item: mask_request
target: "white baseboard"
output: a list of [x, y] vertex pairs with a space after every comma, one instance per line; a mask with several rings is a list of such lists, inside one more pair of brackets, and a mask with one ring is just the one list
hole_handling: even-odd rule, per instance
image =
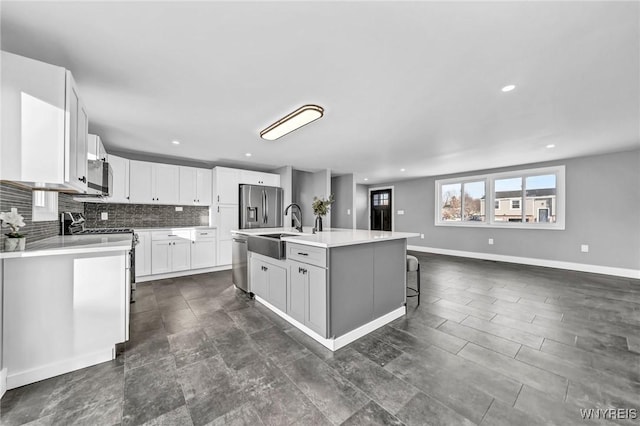
[[256, 295], [255, 300], [257, 301], [318, 342], [330, 350], [335, 351], [383, 326], [392, 321], [406, 314], [406, 307], [403, 306], [353, 330], [335, 339], [328, 339], [323, 337], [303, 324], [291, 317], [260, 297]]
[[136, 277], [136, 283], [139, 283], [156, 280], [169, 278], [173, 278], [191, 275], [227, 270], [231, 270], [231, 265], [223, 265], [214, 267], [197, 269], [188, 270], [161, 274], [141, 276]]
[[621, 268], [603, 266], [570, 262], [542, 259], [512, 256], [487, 253], [463, 251], [437, 248], [420, 246], [408, 245], [407, 250], [446, 255], [478, 259], [520, 264], [545, 267], [568, 270], [608, 275], [629, 278], [640, 279], [640, 270]]
[[7, 389], [7, 369], [5, 368], [1, 370], [0, 371], [0, 399], [4, 395]]
[[40, 366], [27, 370], [9, 373], [6, 380], [7, 390], [12, 389], [42, 380], [101, 363], [112, 360], [114, 352], [113, 347], [109, 347], [95, 352], [45, 365]]

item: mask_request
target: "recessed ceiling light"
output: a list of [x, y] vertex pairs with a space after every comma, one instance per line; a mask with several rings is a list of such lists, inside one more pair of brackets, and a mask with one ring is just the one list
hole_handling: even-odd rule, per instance
[[555, 148], [557, 146], [554, 144], [549, 144], [547, 145], [546, 146], [547, 149]]
[[172, 143], [172, 144], [177, 145], [181, 144], [179, 143], [181, 142], [177, 140], [173, 140]]
[[251, 157], [252, 155], [252, 153], [248, 152], [246, 153], [245, 154], [246, 157]]
[[269, 140], [275, 140], [293, 131], [322, 117], [324, 110], [322, 107], [315, 105], [305, 105], [272, 124], [260, 132], [260, 136], [264, 139]]
[[407, 170], [405, 168], [401, 168], [400, 170], [401, 172], [405, 172]]
[[362, 180], [367, 181], [368, 181], [368, 178], [365, 178]]
[[502, 88], [502, 92], [509, 92], [515, 89], [516, 86], [511, 84], [512, 85], [507, 85]]

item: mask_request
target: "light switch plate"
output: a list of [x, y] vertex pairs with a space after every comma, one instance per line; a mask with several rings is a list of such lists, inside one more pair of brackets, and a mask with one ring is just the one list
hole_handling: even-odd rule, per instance
[[183, 211], [183, 207], [181, 206], [176, 206], [175, 209], [175, 211], [179, 212]]
[[351, 215], [351, 209], [347, 209], [347, 215]]
[[405, 211], [403, 210], [398, 210], [397, 213], [399, 215], [404, 215], [405, 213]]
[[495, 244], [494, 243], [494, 239], [493, 238], [489, 238], [488, 240], [488, 244], [491, 245]]
[[582, 244], [581, 247], [581, 252], [586, 253], [590, 252], [589, 251], [589, 245], [587, 244]]
[[108, 212], [101, 212], [101, 220], [108, 220]]

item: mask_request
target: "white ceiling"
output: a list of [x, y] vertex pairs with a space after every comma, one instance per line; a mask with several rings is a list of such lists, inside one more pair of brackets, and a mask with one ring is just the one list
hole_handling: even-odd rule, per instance
[[[639, 147], [640, 85], [640, 3], [636, 2], [83, 2], [2, 2], [2, 49], [66, 67], [72, 71], [90, 114], [90, 131], [101, 135], [108, 149], [177, 157], [220, 164], [268, 168], [289, 165], [306, 170], [330, 169], [335, 173], [355, 173], [359, 183], [366, 176], [370, 183], [557, 159]], [[258, 131], [307, 102], [325, 107], [325, 117], [274, 142], [262, 140]], [[501, 93], [501, 87], [511, 83], [518, 86], [513, 92]], [[183, 142], [178, 146], [170, 144], [174, 138]]]

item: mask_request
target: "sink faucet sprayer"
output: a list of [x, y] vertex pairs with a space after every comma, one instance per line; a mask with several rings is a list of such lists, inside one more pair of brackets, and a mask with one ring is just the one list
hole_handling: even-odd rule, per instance
[[302, 214], [301, 209], [299, 205], [295, 203], [291, 203], [293, 204], [288, 205], [285, 210], [284, 213], [285, 217], [287, 215], [290, 208], [295, 206], [298, 210], [299, 218], [295, 215], [293, 211], [292, 212], [292, 218], [296, 224], [295, 229], [300, 232], [303, 232], [302, 224], [301, 219], [302, 221]]

